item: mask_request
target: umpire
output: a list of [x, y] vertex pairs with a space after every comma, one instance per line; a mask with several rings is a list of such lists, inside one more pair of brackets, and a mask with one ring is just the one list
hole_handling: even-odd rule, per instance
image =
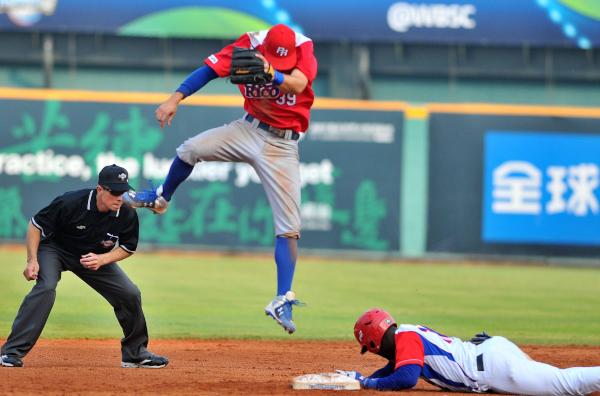
[[0, 362], [3, 367], [23, 367], [22, 359], [32, 348], [41, 334], [55, 301], [57, 284], [61, 277], [61, 272], [68, 269], [103, 296], [113, 307], [124, 334], [121, 340], [122, 361], [121, 366], [127, 368], [160, 368], [168, 365], [168, 359], [151, 353], [147, 350], [148, 338], [146, 323], [141, 304], [141, 295], [139, 290], [116, 263], [130, 256], [135, 252], [138, 241], [139, 224], [136, 211], [122, 204], [122, 194], [132, 188], [128, 183], [128, 172], [123, 168], [113, 164], [100, 170], [97, 188], [68, 192], [57, 198], [31, 218], [26, 236], [27, 262], [23, 275], [28, 280], [36, 280], [36, 284], [25, 298], [19, 310], [6, 343], [2, 346]]

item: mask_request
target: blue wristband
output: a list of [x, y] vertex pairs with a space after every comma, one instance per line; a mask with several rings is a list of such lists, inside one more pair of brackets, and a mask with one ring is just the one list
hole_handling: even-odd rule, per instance
[[273, 83], [276, 85], [281, 85], [284, 81], [284, 74], [276, 70], [275, 69], [273, 79]]

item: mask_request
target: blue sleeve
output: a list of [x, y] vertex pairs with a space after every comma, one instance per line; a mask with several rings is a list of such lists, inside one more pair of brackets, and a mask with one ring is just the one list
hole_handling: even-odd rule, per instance
[[363, 383], [363, 387], [368, 389], [387, 390], [395, 390], [408, 389], [414, 387], [417, 383], [422, 369], [420, 365], [413, 364], [402, 366], [396, 370], [390, 375], [386, 377], [376, 378], [366, 378]]
[[388, 376], [393, 373], [394, 369], [394, 362], [390, 361], [387, 365], [379, 369], [369, 376], [369, 378], [379, 378]]
[[193, 72], [184, 80], [180, 86], [176, 91], [181, 92], [185, 97], [189, 96], [194, 93], [200, 89], [210, 81], [218, 77], [217, 73], [213, 69], [206, 65], [204, 65]]

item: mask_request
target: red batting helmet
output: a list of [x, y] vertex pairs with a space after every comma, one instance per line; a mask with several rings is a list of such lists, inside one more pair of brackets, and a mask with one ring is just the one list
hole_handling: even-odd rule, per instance
[[383, 337], [388, 328], [397, 323], [392, 316], [384, 310], [378, 308], [374, 308], [367, 311], [359, 317], [354, 326], [354, 333], [355, 337], [361, 346], [361, 354], [364, 354], [367, 350], [373, 353], [379, 352]]

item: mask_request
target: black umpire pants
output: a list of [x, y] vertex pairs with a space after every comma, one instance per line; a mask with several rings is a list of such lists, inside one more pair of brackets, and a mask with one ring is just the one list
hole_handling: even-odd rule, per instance
[[136, 361], [151, 356], [147, 350], [148, 336], [146, 323], [141, 304], [141, 294], [139, 289], [116, 263], [105, 265], [94, 271], [87, 269], [81, 265], [79, 256], [69, 253], [55, 244], [40, 244], [38, 251], [39, 272], [37, 282], [22, 303], [14, 321], [10, 335], [1, 350], [2, 355], [10, 355], [22, 358], [30, 351], [37, 341], [45, 325], [54, 303], [56, 295], [56, 288], [61, 276], [61, 272], [67, 270], [71, 271], [105, 298], [113, 307], [117, 318], [123, 330], [124, 336], [121, 340], [122, 350], [122, 361]]

